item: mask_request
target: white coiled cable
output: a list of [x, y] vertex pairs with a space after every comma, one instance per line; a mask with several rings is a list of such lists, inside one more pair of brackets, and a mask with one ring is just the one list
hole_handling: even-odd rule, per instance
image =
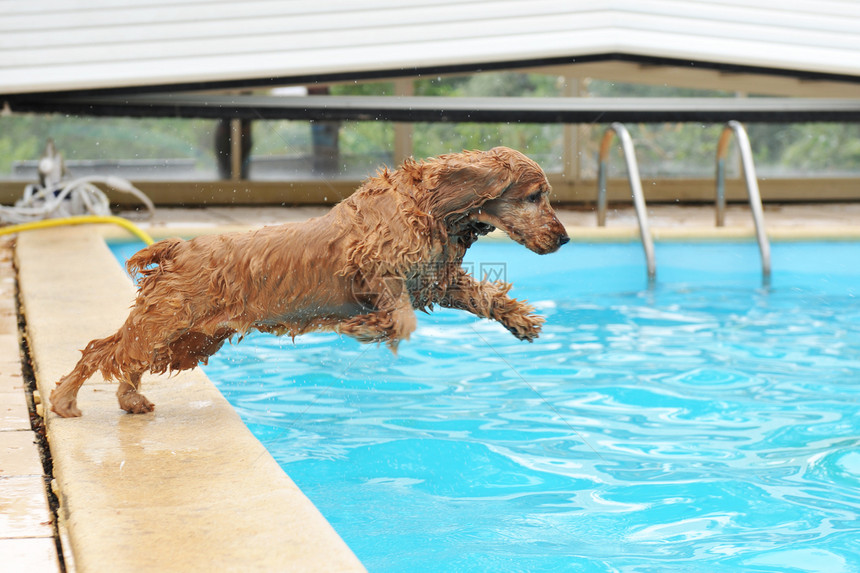
[[151, 217], [155, 211], [155, 206], [145, 194], [126, 180], [115, 176], [87, 176], [45, 187], [40, 184], [26, 185], [23, 197], [12, 207], [0, 205], [0, 221], [9, 224], [15, 224], [51, 218], [63, 218], [72, 216], [87, 215], [111, 216], [109, 200], [103, 191], [94, 183], [101, 183], [113, 189], [134, 195], [145, 205]]
[[40, 183], [26, 185], [23, 197], [12, 207], [0, 205], [0, 224], [18, 224], [50, 219], [92, 215], [93, 216], [111, 216], [110, 203], [106, 195], [95, 183], [99, 183], [116, 190], [134, 195], [146, 206], [150, 217], [154, 215], [155, 207], [150, 198], [125, 179], [114, 176], [88, 176], [64, 181], [67, 174], [62, 154], [57, 151], [52, 139], [48, 139], [43, 157], [39, 161], [38, 169]]

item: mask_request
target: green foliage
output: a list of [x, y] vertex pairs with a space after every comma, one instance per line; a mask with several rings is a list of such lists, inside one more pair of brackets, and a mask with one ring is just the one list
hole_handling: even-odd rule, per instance
[[842, 175], [856, 173], [860, 164], [860, 124], [851, 124], [814, 123], [777, 126], [752, 126], [749, 130], [750, 138], [764, 142], [763, 150], [782, 173], [787, 175], [807, 173], [811, 171], [826, 175]]
[[563, 95], [564, 84], [561, 77], [541, 74], [531, 74], [512, 72], [490, 72], [481, 74], [430, 79], [419, 79], [415, 81], [415, 94], [430, 96], [491, 97], [557, 97]]
[[394, 95], [394, 82], [374, 82], [362, 83], [354, 82], [351, 84], [341, 84], [330, 87], [330, 95], [361, 96], [387, 96]]
[[392, 123], [383, 121], [369, 122], [360, 122], [350, 121], [341, 123], [340, 137], [341, 153], [346, 154], [377, 156], [387, 155], [394, 145], [394, 127]]
[[66, 159], [106, 160], [111, 159], [153, 159], [176, 158], [194, 159], [200, 167], [214, 168], [213, 136], [215, 121], [202, 120], [109, 118], [77, 117], [54, 115], [29, 115], [0, 116], [0, 176], [10, 174], [13, 161], [37, 160], [41, 157], [47, 139], [52, 138]]
[[[669, 124], [626, 124], [634, 142], [640, 173], [643, 177], [680, 177], [703, 178], [714, 176], [716, 147], [723, 126], [710, 124], [671, 123]], [[585, 163], [583, 178], [596, 178], [596, 154], [607, 125], [597, 125], [588, 127], [589, 137], [586, 143], [588, 159]], [[625, 164], [620, 153], [620, 144], [616, 139], [610, 155], [610, 161], [613, 177], [625, 174]]]
[[312, 152], [311, 133], [308, 121], [294, 121], [284, 120], [282, 121], [255, 121], [252, 125], [252, 155], [259, 156], [307, 155]]
[[699, 90], [687, 88], [679, 88], [666, 85], [661, 86], [626, 83], [592, 79], [586, 81], [588, 94], [593, 97], [734, 97], [731, 92], [712, 90]]

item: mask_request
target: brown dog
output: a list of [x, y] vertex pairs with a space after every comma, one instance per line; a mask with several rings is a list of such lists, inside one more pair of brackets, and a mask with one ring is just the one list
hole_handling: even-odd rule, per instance
[[531, 250], [541, 254], [551, 253], [570, 240], [548, 202], [549, 183], [538, 165], [519, 152], [501, 147], [490, 150], [445, 155], [422, 162], [407, 160], [397, 171], [382, 170], [324, 216], [304, 222], [267, 227], [251, 232], [199, 237], [192, 240], [168, 239], [141, 250], [128, 260], [128, 270], [142, 274], [136, 301], [124, 325], [110, 337], [90, 341], [72, 372], [62, 378], [51, 395], [52, 410], [63, 417], [81, 416], [75, 400], [81, 385], [98, 369], [106, 379], [119, 379], [118, 399], [121, 408], [132, 413], [151, 412], [154, 406], [139, 391], [142, 373], [186, 370], [206, 361], [230, 337], [253, 330], [294, 336], [321, 329], [351, 336], [362, 342], [386, 342], [393, 350], [416, 329], [415, 309], [428, 311], [436, 304], [498, 321], [519, 339], [531, 341], [537, 337], [544, 319], [532, 313], [533, 307], [506, 296], [512, 285], [477, 281], [460, 267], [465, 253], [476, 239], [497, 227]]

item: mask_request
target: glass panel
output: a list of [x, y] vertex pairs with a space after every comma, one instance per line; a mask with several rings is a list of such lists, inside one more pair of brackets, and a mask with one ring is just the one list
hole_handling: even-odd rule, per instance
[[0, 179], [34, 181], [38, 180], [37, 165], [48, 139], [52, 138], [58, 151], [63, 155], [69, 175], [73, 177], [92, 175], [115, 175], [134, 180], [197, 180], [214, 179], [217, 174], [214, 149], [215, 121], [204, 120], [136, 118], [107, 118], [25, 114], [0, 117]]
[[746, 126], [755, 158], [757, 175], [761, 177], [787, 178], [818, 177], [856, 177], [860, 172], [860, 125], [853, 123], [849, 124], [829, 123], [812, 123], [808, 124], [750, 124]]
[[548, 172], [561, 172], [563, 164], [563, 130], [560, 124], [519, 124], [515, 123], [499, 124], [453, 123], [416, 123], [413, 129], [413, 154], [417, 159], [447, 153], [478, 149], [485, 150], [497, 146], [507, 146], [521, 151], [536, 161]]
[[346, 121], [256, 121], [253, 125], [253, 145], [251, 153], [249, 173], [251, 179], [258, 180], [362, 179], [375, 173], [380, 165], [393, 165], [394, 128], [392, 122]]
[[[646, 178], [714, 178], [716, 147], [723, 125], [682, 123], [662, 124], [625, 124], [635, 145], [636, 157], [641, 177]], [[597, 175], [597, 158], [600, 142], [609, 124], [597, 124], [584, 127], [585, 135], [583, 139], [584, 150], [581, 160], [581, 175], [583, 179], [595, 179]], [[610, 152], [610, 177], [626, 177], [626, 165], [622, 155], [620, 141], [616, 137]], [[737, 174], [733, 162], [728, 161], [727, 171], [730, 177]]]

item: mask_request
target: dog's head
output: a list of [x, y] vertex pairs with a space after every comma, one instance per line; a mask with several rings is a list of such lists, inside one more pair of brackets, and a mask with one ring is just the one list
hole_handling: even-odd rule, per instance
[[487, 151], [473, 151], [440, 156], [425, 163], [424, 181], [428, 194], [427, 208], [433, 216], [443, 218], [450, 229], [455, 227], [476, 235], [484, 234], [498, 227], [517, 242], [540, 254], [553, 253], [570, 239], [547, 199], [551, 187], [538, 164], [519, 152], [505, 147], [498, 147]]

